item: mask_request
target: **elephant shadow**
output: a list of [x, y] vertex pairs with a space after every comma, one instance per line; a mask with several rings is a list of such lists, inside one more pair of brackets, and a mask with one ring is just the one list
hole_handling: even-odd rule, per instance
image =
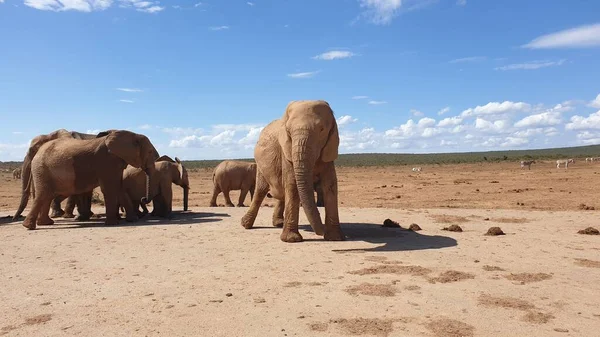
[[[454, 238], [438, 235], [427, 235], [402, 228], [393, 228], [383, 227], [379, 224], [359, 223], [343, 223], [341, 225], [347, 242], [356, 242], [360, 241], [375, 244], [381, 244], [380, 246], [369, 248], [360, 248], [334, 249], [333, 252], [380, 252], [403, 251], [438, 249], [457, 246], [457, 242]], [[311, 226], [300, 226], [307, 231], [312, 231]], [[322, 238], [314, 240], [322, 240]]]
[[197, 225], [206, 223], [222, 221], [226, 217], [230, 217], [230, 215], [225, 213], [202, 212], [184, 211], [173, 211], [171, 219], [153, 216], [149, 214], [135, 222], [128, 222], [124, 219], [121, 219], [117, 225], [105, 225], [104, 220], [105, 214], [97, 214], [95, 217], [88, 221], [80, 222], [76, 221], [60, 220], [56, 221], [54, 225], [50, 226], [38, 226], [38, 229], [66, 229], [79, 228], [102, 227], [137, 227], [163, 225]]

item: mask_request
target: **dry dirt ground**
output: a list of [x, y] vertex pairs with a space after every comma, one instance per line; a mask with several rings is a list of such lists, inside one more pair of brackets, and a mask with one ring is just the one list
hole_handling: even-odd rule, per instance
[[[558, 170], [550, 163], [534, 165], [531, 171], [520, 170], [517, 164], [423, 166], [423, 172], [413, 173], [409, 167], [377, 168], [373, 169], [339, 168], [340, 216], [347, 242], [326, 242], [302, 225], [303, 243], [287, 244], [279, 240], [280, 229], [270, 227], [271, 207], [262, 207], [254, 230], [245, 230], [238, 224], [245, 208], [207, 208], [211, 190], [210, 175], [206, 169], [192, 174], [191, 212], [177, 214], [173, 221], [150, 218], [134, 223], [107, 227], [99, 220], [80, 224], [65, 219], [32, 232], [6, 219], [0, 220], [0, 336], [458, 336], [595, 336], [600, 326], [600, 237], [577, 234], [578, 229], [599, 227], [596, 210], [580, 210], [580, 204], [596, 207], [600, 166], [578, 162], [567, 170]], [[16, 209], [19, 183], [4, 172], [0, 178], [0, 216], [9, 215]], [[380, 227], [387, 217], [398, 222], [404, 228], [416, 222], [423, 231]], [[500, 226], [506, 235], [493, 237], [484, 235], [489, 227]], [[442, 231], [451, 224], [461, 225], [463, 232]], [[301, 211], [301, 223], [307, 223]]]

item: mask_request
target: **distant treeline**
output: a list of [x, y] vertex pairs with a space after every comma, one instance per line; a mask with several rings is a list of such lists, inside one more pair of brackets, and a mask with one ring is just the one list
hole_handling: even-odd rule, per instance
[[[545, 149], [500, 151], [478, 152], [450, 153], [416, 154], [377, 153], [357, 154], [341, 154], [336, 161], [336, 166], [355, 167], [408, 165], [473, 163], [486, 162], [518, 161], [523, 160], [545, 160], [571, 158], [600, 157], [600, 145], [591, 145], [591, 146]], [[222, 160], [195, 160], [191, 161], [183, 161], [185, 166], [190, 169], [199, 169], [212, 168], [219, 164]], [[21, 165], [21, 162], [0, 162], [0, 168], [5, 169], [15, 168]], [[252, 159], [237, 159], [244, 161], [255, 161]]]

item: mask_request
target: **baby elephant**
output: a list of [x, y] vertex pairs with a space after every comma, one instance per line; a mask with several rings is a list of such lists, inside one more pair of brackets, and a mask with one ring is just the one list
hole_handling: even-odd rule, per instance
[[217, 197], [222, 191], [224, 196], [227, 206], [234, 207], [229, 196], [229, 192], [232, 190], [241, 190], [237, 207], [244, 207], [243, 203], [248, 192], [250, 192], [251, 200], [252, 200], [254, 192], [257, 167], [255, 163], [240, 161], [227, 160], [222, 162], [214, 169], [213, 176], [213, 180], [214, 188], [210, 205], [212, 207], [217, 207]]
[[13, 179], [21, 179], [21, 169], [20, 167], [15, 169], [14, 168], [12, 175], [13, 173]]

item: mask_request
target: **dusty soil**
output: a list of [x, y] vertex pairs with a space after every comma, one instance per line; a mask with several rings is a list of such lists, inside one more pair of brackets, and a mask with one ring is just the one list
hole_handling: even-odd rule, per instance
[[[576, 234], [582, 228], [598, 226], [597, 210], [579, 210], [580, 203], [597, 208], [600, 166], [578, 162], [567, 170], [541, 163], [530, 171], [518, 169], [518, 164], [426, 166], [417, 174], [408, 168], [338, 168], [342, 228], [348, 240], [341, 242], [326, 242], [311, 232], [303, 212], [299, 212], [304, 243], [288, 244], [279, 241], [281, 229], [271, 227], [271, 207], [261, 207], [255, 229], [245, 230], [238, 224], [246, 208], [207, 208], [211, 190], [209, 170], [192, 173], [190, 212], [177, 212], [171, 221], [151, 217], [135, 223], [106, 226], [99, 220], [83, 223], [60, 219], [55, 225], [28, 232], [20, 223], [0, 218], [0, 335], [13, 336], [334, 336], [594, 336], [600, 325], [600, 270], [599, 265], [600, 237]], [[11, 215], [17, 207], [19, 182], [4, 172], [0, 177], [0, 216]], [[418, 223], [422, 231], [381, 227], [384, 220], [390, 218], [407, 228], [410, 223]], [[501, 225], [507, 236], [491, 237], [482, 235], [489, 227]], [[442, 231], [440, 227], [459, 223], [466, 228], [462, 233]], [[176, 193], [175, 208], [181, 210], [181, 194]], [[103, 208], [96, 206], [94, 212], [103, 213]]]

